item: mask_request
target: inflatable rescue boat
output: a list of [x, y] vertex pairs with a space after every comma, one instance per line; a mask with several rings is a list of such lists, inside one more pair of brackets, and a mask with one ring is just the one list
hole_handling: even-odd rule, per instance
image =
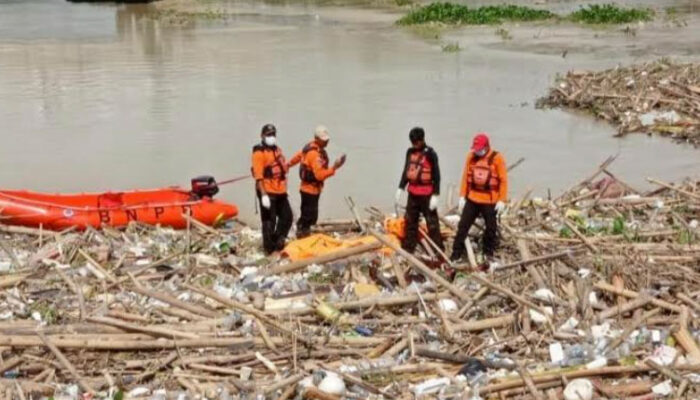
[[25, 191], [0, 190], [0, 223], [56, 230], [61, 230], [73, 227], [84, 229], [89, 226], [99, 228], [104, 225], [118, 228], [126, 226], [133, 221], [153, 225], [158, 225], [181, 229], [187, 226], [187, 215], [204, 224], [211, 226], [234, 217], [238, 214], [238, 207], [212, 198], [218, 191], [218, 187], [212, 177], [199, 177], [192, 180], [192, 190], [173, 187], [159, 189], [116, 192], [72, 194], [49, 194]]

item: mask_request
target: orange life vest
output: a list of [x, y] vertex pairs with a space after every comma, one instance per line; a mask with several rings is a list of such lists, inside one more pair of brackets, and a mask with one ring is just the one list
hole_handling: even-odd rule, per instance
[[313, 171], [313, 166], [307, 164], [306, 160], [306, 156], [309, 152], [314, 151], [318, 151], [321, 161], [323, 169], [327, 169], [329, 164], [329, 159], [326, 151], [322, 148], [320, 148], [312, 143], [305, 145], [302, 151], [303, 156], [299, 171], [301, 181], [306, 183], [313, 184], [322, 184], [322, 181], [318, 180], [315, 175]]
[[408, 168], [406, 170], [406, 177], [409, 183], [416, 185], [428, 185], [432, 183], [432, 166], [430, 162], [423, 151], [413, 153], [410, 155]]
[[500, 181], [497, 170], [494, 165], [493, 161], [498, 152], [494, 151], [487, 157], [482, 157], [475, 160], [475, 156], [471, 156], [468, 170], [467, 179], [470, 190], [489, 193], [493, 191], [498, 192], [500, 183]]
[[[282, 181], [286, 179], [287, 167], [286, 161], [279, 147], [275, 147], [273, 151], [273, 155], [264, 166], [263, 171], [263, 175], [264, 179], [278, 180]], [[253, 148], [253, 152], [262, 151], [269, 151], [272, 149], [257, 145]]]

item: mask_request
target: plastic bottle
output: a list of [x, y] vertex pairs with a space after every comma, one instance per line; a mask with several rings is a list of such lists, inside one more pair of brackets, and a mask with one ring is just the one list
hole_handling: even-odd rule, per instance
[[564, 366], [575, 366], [579, 365], [584, 364], [592, 360], [592, 352], [588, 346], [580, 344], [575, 344], [565, 349], [565, 356], [562, 362]]

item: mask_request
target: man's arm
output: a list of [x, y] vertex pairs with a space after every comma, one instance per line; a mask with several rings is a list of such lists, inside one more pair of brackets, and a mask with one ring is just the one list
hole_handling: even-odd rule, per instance
[[436, 152], [432, 148], [428, 155], [432, 166], [432, 177], [433, 195], [440, 195], [440, 188], [441, 176], [440, 172], [438, 156]]
[[299, 151], [289, 160], [287, 164], [288, 168], [290, 168], [298, 164], [302, 161], [303, 157], [303, 151]]
[[461, 180], [461, 184], [460, 197], [466, 198], [468, 194], [470, 188], [468, 186], [468, 170], [470, 159], [471, 158], [470, 154], [467, 154], [466, 160], [463, 169], [463, 171]]
[[252, 175], [256, 182], [256, 189], [264, 196], [265, 192], [262, 184], [264, 176], [264, 157], [263, 153], [259, 151], [254, 151], [252, 157]]
[[335, 168], [332, 167], [328, 168], [324, 167], [323, 162], [318, 151], [313, 151], [306, 154], [309, 159], [309, 163], [312, 167], [313, 174], [318, 181], [323, 181], [331, 176], [335, 175]]
[[501, 201], [506, 202], [508, 193], [508, 173], [505, 160], [500, 151], [498, 155], [494, 160], [500, 182], [499, 183], [499, 193], [498, 200]]
[[399, 189], [404, 190], [406, 187], [408, 183], [408, 178], [407, 180], [406, 173], [409, 165], [410, 155], [410, 149], [408, 149], [406, 153], [405, 160], [404, 168], [403, 168], [399, 185]]

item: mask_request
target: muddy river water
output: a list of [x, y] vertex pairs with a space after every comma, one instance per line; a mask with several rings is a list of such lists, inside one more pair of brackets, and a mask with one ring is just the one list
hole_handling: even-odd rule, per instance
[[[580, 115], [557, 110], [536, 110], [533, 101], [545, 92], [556, 73], [576, 68], [602, 68], [664, 56], [687, 60], [700, 55], [699, 22], [691, 13], [684, 28], [663, 24], [640, 27], [633, 37], [616, 29], [601, 30], [561, 26], [512, 26], [513, 40], [504, 41], [489, 27], [447, 31], [440, 40], [429, 40], [411, 31], [393, 26], [397, 11], [319, 6], [306, 3], [216, 2], [211, 9], [236, 14], [224, 20], [214, 17], [179, 24], [147, 17], [151, 6], [75, 4], [57, 0], [0, 0], [0, 187], [50, 191], [97, 191], [184, 184], [194, 175], [211, 174], [222, 179], [248, 173], [251, 146], [257, 142], [260, 127], [269, 121], [278, 125], [279, 141], [288, 156], [303, 146], [317, 123], [327, 124], [333, 137], [329, 149], [331, 158], [345, 151], [349, 162], [329, 183], [322, 200], [322, 217], [348, 216], [343, 197], [352, 196], [359, 205], [375, 205], [389, 210], [398, 180], [410, 128], [416, 124], [426, 128], [428, 141], [439, 153], [444, 183], [457, 183], [471, 136], [478, 131], [490, 132], [494, 146], [511, 162], [523, 156], [526, 160], [511, 175], [513, 197], [532, 187], [538, 193], [557, 192], [586, 175], [610, 154], [620, 154], [612, 170], [641, 188], [647, 175], [670, 180], [699, 174], [700, 151], [662, 138], [633, 135], [616, 140], [613, 127]], [[253, 220], [252, 182], [248, 181], [226, 187], [219, 196], [240, 205], [244, 219]], [[290, 190], [294, 207], [298, 207], [298, 177], [293, 172]], [[461, 52], [442, 52], [444, 41], [459, 43]]]

